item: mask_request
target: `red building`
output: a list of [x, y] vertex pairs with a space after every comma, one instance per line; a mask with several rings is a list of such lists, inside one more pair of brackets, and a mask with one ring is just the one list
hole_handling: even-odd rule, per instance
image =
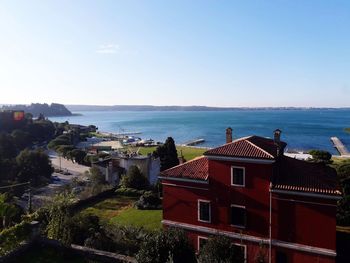
[[230, 237], [233, 243], [241, 248], [247, 262], [257, 262], [257, 258], [264, 258], [266, 262], [299, 262], [335, 262], [336, 250], [336, 203], [342, 196], [336, 181], [336, 172], [331, 168], [323, 164], [307, 162], [287, 157], [283, 154], [286, 143], [280, 141], [280, 131], [276, 129], [273, 140], [256, 136], [245, 137], [231, 142], [232, 131], [229, 127], [226, 135], [227, 143], [220, 147], [209, 150], [200, 157], [162, 172], [161, 177], [163, 188], [163, 226], [168, 227], [178, 227], [186, 230], [197, 251], [205, 243], [207, 238], [213, 235], [224, 235]]

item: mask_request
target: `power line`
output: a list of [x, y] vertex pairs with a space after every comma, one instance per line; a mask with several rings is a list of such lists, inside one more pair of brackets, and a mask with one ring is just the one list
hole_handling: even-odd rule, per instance
[[28, 185], [31, 183], [29, 182], [24, 183], [17, 184], [5, 186], [0, 186], [0, 189], [4, 189], [11, 188], [19, 186]]

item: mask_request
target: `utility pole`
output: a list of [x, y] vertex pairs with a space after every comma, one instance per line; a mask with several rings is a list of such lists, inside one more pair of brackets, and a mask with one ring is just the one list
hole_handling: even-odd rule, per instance
[[62, 171], [61, 162], [61, 155], [59, 152], [59, 168], [60, 166], [59, 171], [61, 172]]
[[31, 213], [32, 211], [32, 197], [31, 188], [29, 188], [28, 193], [28, 213]]

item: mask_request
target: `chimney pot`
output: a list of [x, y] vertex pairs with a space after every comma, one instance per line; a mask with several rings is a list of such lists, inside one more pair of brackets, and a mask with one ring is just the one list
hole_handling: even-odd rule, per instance
[[281, 133], [282, 131], [278, 129], [277, 128], [274, 132], [274, 140], [275, 144], [279, 144], [278, 145], [280, 144], [280, 139]]
[[232, 141], [232, 128], [230, 127], [229, 126], [226, 130], [226, 143], [231, 143]]

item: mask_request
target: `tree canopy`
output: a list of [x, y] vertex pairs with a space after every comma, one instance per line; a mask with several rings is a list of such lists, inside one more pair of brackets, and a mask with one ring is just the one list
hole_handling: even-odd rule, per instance
[[183, 263], [197, 263], [194, 250], [186, 234], [183, 230], [176, 229], [172, 228], [166, 230], [152, 235], [147, 238], [143, 243], [140, 250], [136, 256], [138, 262], [147, 263], [162, 263], [166, 262]]
[[52, 166], [48, 156], [43, 152], [39, 150], [40, 151], [32, 151], [26, 149], [19, 154], [16, 159], [18, 170], [17, 178], [19, 182], [25, 182], [30, 181], [33, 186], [40, 186], [45, 182], [49, 180], [54, 170]]
[[134, 166], [130, 166], [128, 170], [126, 175], [123, 176], [120, 183], [122, 187], [129, 188], [140, 189], [144, 189], [148, 187], [149, 183], [147, 178], [142, 174], [140, 170], [137, 166], [133, 165]]
[[158, 146], [154, 152], [153, 154], [156, 158], [160, 157], [160, 170], [163, 171], [167, 169], [171, 168], [179, 164], [178, 156], [176, 148], [175, 143], [172, 137], [168, 137], [163, 145]]
[[227, 237], [223, 236], [216, 236], [209, 238], [206, 243], [200, 250], [199, 262], [204, 263], [226, 263], [235, 262], [239, 263], [240, 262], [244, 263], [244, 254], [241, 247], [233, 244], [231, 239]]

